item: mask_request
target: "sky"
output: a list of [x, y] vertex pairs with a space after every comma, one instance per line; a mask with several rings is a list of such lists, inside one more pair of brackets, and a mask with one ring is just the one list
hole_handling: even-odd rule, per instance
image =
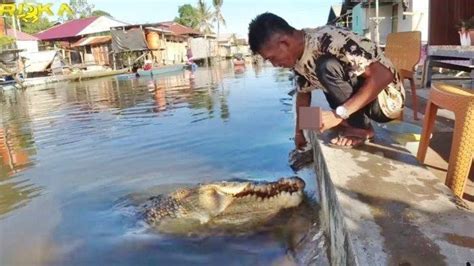
[[[221, 28], [220, 33], [235, 33], [240, 36], [246, 36], [249, 22], [260, 13], [271, 12], [284, 18], [288, 23], [296, 28], [314, 27], [326, 24], [329, 13], [330, 6], [334, 4], [340, 4], [343, 0], [238, 0], [223, 0], [222, 13], [226, 21], [226, 26]], [[115, 18], [122, 21], [134, 24], [143, 23], [153, 23], [173, 20], [178, 14], [178, 8], [180, 5], [189, 4], [196, 6], [198, 0], [92, 0], [88, 0], [88, 2], [95, 5], [95, 9], [99, 9], [108, 12]], [[38, 1], [45, 3], [52, 3], [53, 7], [57, 7], [62, 3], [68, 3], [70, 0], [51, 0], [49, 1]], [[212, 6], [212, 0], [204, 0], [208, 6]], [[215, 27], [214, 31], [218, 31]]]

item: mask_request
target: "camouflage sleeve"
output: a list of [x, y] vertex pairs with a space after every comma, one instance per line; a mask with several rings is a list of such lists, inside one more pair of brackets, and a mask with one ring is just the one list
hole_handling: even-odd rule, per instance
[[311, 83], [304, 77], [296, 71], [294, 71], [295, 75], [295, 81], [296, 91], [299, 92], [303, 92], [305, 93], [310, 92], [315, 89], [315, 87], [311, 85]]
[[348, 31], [343, 31], [337, 29], [330, 33], [326, 33], [325, 40], [322, 42], [323, 46], [322, 48], [327, 52], [335, 56], [350, 67], [352, 73], [358, 76], [364, 73], [366, 68], [373, 62], [377, 61], [389, 68], [392, 73], [396, 73], [390, 61], [387, 60], [379, 48], [371, 40]]

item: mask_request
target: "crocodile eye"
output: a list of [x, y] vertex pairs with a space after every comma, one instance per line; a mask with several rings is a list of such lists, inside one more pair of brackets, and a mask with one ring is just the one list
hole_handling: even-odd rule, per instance
[[189, 193], [187, 189], [178, 189], [180, 190], [176, 190], [173, 194], [174, 197], [178, 198], [182, 198], [186, 197]]

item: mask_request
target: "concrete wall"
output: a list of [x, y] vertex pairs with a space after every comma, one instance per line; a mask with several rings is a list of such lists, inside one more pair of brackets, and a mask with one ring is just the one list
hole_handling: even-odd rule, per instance
[[[379, 6], [379, 17], [384, 17], [384, 19], [380, 20], [379, 25], [379, 39], [381, 44], [385, 44], [386, 43], [387, 35], [392, 32], [392, 6], [390, 5]], [[375, 15], [375, 10], [372, 10], [372, 13], [374, 17]]]
[[347, 231], [344, 219], [345, 219], [340, 206], [333, 183], [332, 183], [328, 168], [326, 163], [317, 137], [314, 132], [310, 132], [309, 135], [314, 151], [314, 169], [316, 174], [320, 197], [321, 211], [319, 216], [320, 220], [320, 225], [325, 234], [328, 238], [328, 244], [329, 259], [332, 265], [359, 265]]
[[[392, 32], [392, 20], [396, 19], [397, 32], [412, 31], [422, 31], [422, 42], [426, 43], [428, 39], [428, 22], [429, 0], [415, 0], [417, 1], [410, 0], [408, 8], [404, 18], [402, 4], [398, 2], [398, 15], [395, 19], [392, 11], [392, 5], [384, 5], [379, 7], [379, 16], [385, 18], [380, 21], [379, 29], [380, 39], [380, 43], [382, 44], [386, 43], [387, 35]], [[370, 17], [375, 17], [375, 10], [372, 4], [372, 9], [363, 8], [360, 3], [353, 8], [352, 20], [353, 18], [352, 30], [359, 35], [363, 35], [371, 39], [375, 39], [375, 35], [368, 33], [368, 31], [373, 32], [375, 26], [373, 21], [368, 21], [367, 18], [370, 13]]]
[[352, 31], [359, 35], [364, 35], [364, 30], [368, 28], [367, 25], [367, 18], [366, 13], [364, 8], [362, 8], [362, 4], [358, 4], [353, 8], [352, 12]]

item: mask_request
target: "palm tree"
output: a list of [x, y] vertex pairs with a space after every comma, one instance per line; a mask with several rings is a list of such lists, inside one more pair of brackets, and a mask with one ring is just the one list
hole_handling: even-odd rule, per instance
[[223, 4], [223, 0], [213, 0], [213, 4], [215, 11], [213, 15], [214, 15], [213, 21], [217, 22], [217, 39], [219, 39], [220, 31], [220, 23], [225, 26], [226, 24], [226, 22], [222, 14], [221, 9], [221, 8]]
[[213, 18], [213, 14], [203, 0], [198, 0], [197, 11], [197, 15], [199, 23], [198, 28], [199, 26], [199, 30], [205, 34], [208, 34], [212, 32], [211, 30], [213, 26], [211, 22]]

